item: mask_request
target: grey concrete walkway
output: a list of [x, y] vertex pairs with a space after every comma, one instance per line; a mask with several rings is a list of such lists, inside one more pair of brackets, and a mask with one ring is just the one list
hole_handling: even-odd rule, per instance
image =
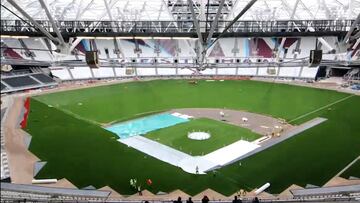
[[199, 174], [206, 174], [202, 171], [204, 171], [217, 165], [217, 164], [203, 158], [199, 156], [192, 156], [180, 151], [165, 145], [154, 141], [142, 136], [134, 136], [124, 139], [119, 139], [118, 141], [146, 154], [150, 156], [170, 164], [181, 168], [186, 172], [196, 174], [196, 166], [198, 166]]
[[306, 122], [295, 128], [291, 129], [283, 134], [279, 137], [275, 137], [267, 140], [259, 144], [262, 146], [246, 154], [235, 159], [231, 162], [227, 163], [227, 165], [238, 161], [253, 155], [271, 147], [290, 138], [299, 134], [304, 131], [322, 123], [323, 122], [327, 120], [328, 119], [318, 117]]

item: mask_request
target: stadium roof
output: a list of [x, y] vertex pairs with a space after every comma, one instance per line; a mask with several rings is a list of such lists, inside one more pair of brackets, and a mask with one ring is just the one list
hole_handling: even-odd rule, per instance
[[[45, 0], [46, 4], [56, 20], [104, 20], [130, 21], [151, 20], [192, 20], [191, 16], [188, 9], [188, 0]], [[309, 19], [355, 19], [360, 12], [360, 0], [258, 0], [240, 20], [248, 20], [263, 21], [268, 20]], [[225, 0], [225, 2], [220, 19], [225, 20], [232, 20], [238, 13], [251, 0]], [[47, 20], [47, 17], [38, 0], [15, 0], [16, 3], [35, 19], [42, 19]], [[3, 7], [6, 7], [15, 12], [17, 15], [22, 16], [7, 0], [1, 1], [1, 19], [14, 19], [18, 18]], [[193, 0], [197, 14], [204, 16], [206, 12], [208, 0]], [[218, 8], [219, 4], [219, 0], [210, 0], [209, 12]], [[106, 12], [110, 9], [110, 15]]]

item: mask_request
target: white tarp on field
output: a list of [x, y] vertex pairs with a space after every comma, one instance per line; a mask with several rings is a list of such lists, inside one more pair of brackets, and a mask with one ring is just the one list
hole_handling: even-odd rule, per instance
[[241, 140], [229, 145], [203, 156], [193, 156], [152, 140], [142, 136], [134, 136], [124, 139], [119, 139], [118, 141], [129, 146], [134, 148], [148, 155], [160, 160], [181, 168], [185, 171], [189, 173], [196, 173], [196, 169], [198, 168], [198, 173], [203, 174], [208, 170], [214, 168], [220, 167], [261, 146], [253, 143]]

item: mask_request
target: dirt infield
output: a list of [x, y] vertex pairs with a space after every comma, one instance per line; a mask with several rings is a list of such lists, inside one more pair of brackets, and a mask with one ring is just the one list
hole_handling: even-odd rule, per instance
[[[174, 113], [176, 112], [192, 116], [195, 118], [207, 118], [216, 120], [249, 129], [254, 132], [264, 136], [269, 135], [273, 132], [279, 132], [279, 129], [283, 129], [282, 133], [286, 132], [289, 129], [293, 127], [293, 126], [283, 122], [279, 119], [274, 118], [269, 116], [243, 111], [226, 109], [200, 108], [185, 108], [183, 109], [175, 109], [169, 112]], [[223, 112], [225, 114], [224, 118], [220, 117], [220, 112]], [[247, 119], [247, 121], [243, 121], [243, 119]], [[277, 126], [278, 128], [274, 127]]]

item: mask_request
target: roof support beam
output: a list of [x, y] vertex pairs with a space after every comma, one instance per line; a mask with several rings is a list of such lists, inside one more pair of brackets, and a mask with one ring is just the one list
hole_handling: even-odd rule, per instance
[[80, 3], [77, 9], [76, 15], [75, 18], [76, 20], [77, 18], [80, 14], [81, 10], [82, 12], [83, 2], [85, 0], [80, 0]]
[[237, 7], [240, 1], [241, 0], [235, 0], [234, 2], [233, 0], [233, 5], [230, 12], [227, 17], [226, 20], [229, 20], [233, 17]]
[[204, 42], [202, 36], [202, 34], [200, 30], [200, 27], [198, 19], [197, 19], [192, 0], [187, 0], [189, 5], [190, 10], [192, 15], [194, 25], [197, 33], [198, 39], [199, 49], [201, 49], [197, 52], [198, 56], [197, 56], [200, 67], [201, 68], [203, 60], [204, 60], [203, 53], [206, 52], [204, 48]]
[[115, 28], [115, 30], [117, 33], [118, 29], [114, 27], [116, 27], [116, 25], [114, 24], [112, 15], [111, 10], [107, 1], [108, 0], [104, 0], [104, 2], [107, 12], [109, 18], [111, 22], [112, 27]]
[[222, 34], [226, 32], [236, 21], [248, 11], [257, 0], [251, 0], [240, 12], [226, 27], [223, 31]]
[[171, 10], [170, 9], [167, 4], [166, 0], [162, 0], [162, 2], [161, 0], [162, 4], [165, 8], [168, 13], [168, 15], [172, 18], [175, 23], [174, 24], [177, 30], [178, 30], [178, 24], [175, 22], [177, 21], [172, 13], [172, 8], [173, 8], [175, 4], [172, 5]]
[[62, 43], [60, 41], [60, 40], [54, 37], [38, 23], [28, 14], [13, 0], [8, 0], [9, 3], [16, 9], [25, 17], [35, 26], [46, 36], [56, 44]]
[[359, 13], [356, 19], [353, 23], [350, 29], [347, 33], [346, 36], [345, 36], [343, 41], [341, 42], [346, 43], [347, 43], [352, 33], [357, 25], [360, 21], [360, 15]]
[[292, 10], [291, 17], [290, 15], [290, 20], [293, 20], [295, 16], [296, 11], [300, 0], [296, 0], [295, 4]]
[[348, 8], [347, 13], [347, 18], [350, 19], [351, 19], [351, 17], [353, 9], [353, 3], [354, 1], [353, 0], [349, 0]]
[[[282, 2], [283, 7], [285, 7], [285, 10], [288, 12], [289, 16], [292, 16], [292, 12], [289, 12], [293, 10], [291, 8], [285, 0], [281, 0], [281, 4]], [[294, 16], [296, 19], [300, 19], [299, 16], [296, 15], [296, 12], [294, 12]]]
[[[110, 10], [114, 7], [113, 6], [120, 0], [110, 0], [109, 6]], [[105, 11], [99, 16], [98, 21], [100, 21], [107, 15], [107, 11]], [[96, 29], [100, 24], [101, 23], [97, 23], [92, 29]]]
[[331, 12], [327, 6], [325, 0], [321, 0], [321, 3], [320, 0], [318, 0], [318, 3], [319, 5], [322, 4], [322, 6], [325, 10], [325, 12], [327, 19], [331, 19]]
[[[120, 0], [110, 0], [109, 4], [109, 8], [112, 9], [112, 7]], [[99, 16], [98, 21], [100, 21], [107, 15], [107, 11], [103, 11]]]
[[78, 38], [80, 37], [76, 38], [76, 40], [72, 42], [71, 47], [70, 45], [69, 52], [70, 52], [81, 42], [82, 38]]
[[51, 15], [47, 6], [44, 1], [45, 0], [39, 0], [40, 3], [43, 9], [44, 9], [47, 16], [59, 40], [60, 44], [65, 44], [64, 38], [62, 36], [59, 30], [57, 25], [55, 23]]
[[[163, 12], [163, 8], [164, 4], [161, 4], [161, 6], [157, 17], [157, 21], [159, 21], [162, 13]], [[149, 19], [150, 19], [150, 18], [149, 17]]]
[[192, 0], [188, 0], [189, 7], [191, 12], [194, 24], [197, 34], [198, 37], [200, 42], [201, 42], [201, 46], [203, 45], [203, 41], [202, 34], [201, 34], [199, 22], [196, 16], [195, 10], [194, 9], [193, 2]]
[[305, 3], [300, 0], [300, 2], [305, 10], [306, 10], [311, 17], [312, 19], [316, 19], [314, 15], [310, 10], [305, 4]]
[[353, 49], [355, 50], [356, 48], [360, 43], [360, 38], [358, 38], [356, 42], [354, 44], [352, 48]]
[[360, 31], [354, 35], [353, 38], [355, 39], [359, 39], [360, 37]]
[[89, 9], [92, 5], [94, 1], [95, 0], [90, 0], [92, 1], [88, 3], [90, 4], [87, 4], [85, 8], [81, 10], [81, 9], [80, 7], [76, 15], [76, 19], [77, 21], [80, 20], [80, 19], [84, 13], [88, 10], [89, 10]]
[[218, 10], [216, 14], [215, 18], [212, 23], [211, 26], [209, 33], [207, 37], [206, 44], [209, 45], [214, 32], [220, 16], [225, 0], [221, 0], [219, 5]]
[[60, 19], [63, 20], [64, 20], [65, 16], [69, 9], [73, 7], [76, 1], [77, 0], [74, 0], [70, 3], [64, 8], [62, 13], [61, 14]]
[[257, 0], [251, 0], [240, 12], [225, 28], [219, 36], [209, 45], [207, 49], [213, 45], [214, 45], [217, 40], [221, 38], [232, 25], [242, 16], [250, 9]]

